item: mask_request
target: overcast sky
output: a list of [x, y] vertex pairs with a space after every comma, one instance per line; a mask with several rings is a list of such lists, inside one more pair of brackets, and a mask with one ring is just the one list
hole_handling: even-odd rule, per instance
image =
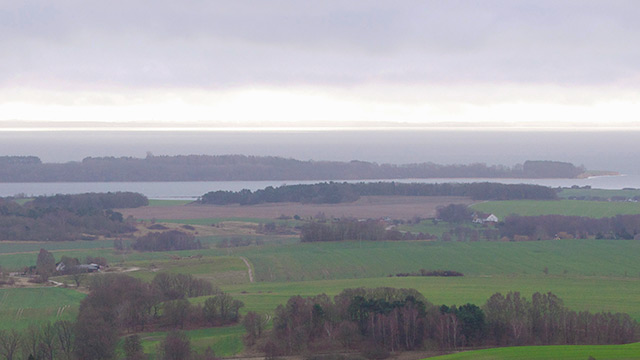
[[396, 122], [416, 124], [459, 123], [516, 123], [631, 124], [640, 120], [640, 2], [636, 0], [516, 1], [358, 1], [172, 1], [0, 0], [0, 119], [14, 125], [27, 121], [71, 121], [146, 122], [256, 125], [294, 124], [307, 126], [348, 122]]

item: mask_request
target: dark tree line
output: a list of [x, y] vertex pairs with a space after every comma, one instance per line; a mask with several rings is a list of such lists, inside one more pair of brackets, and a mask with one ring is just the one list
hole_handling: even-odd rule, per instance
[[463, 273], [451, 270], [431, 270], [421, 269], [417, 272], [405, 273], [397, 273], [394, 275], [389, 275], [389, 277], [395, 276], [398, 277], [422, 276], [431, 277], [460, 277], [465, 275]]
[[586, 170], [583, 166], [577, 167], [570, 163], [553, 161], [525, 161], [522, 168], [523, 177], [532, 178], [556, 178], [560, 177], [567, 178], [575, 178], [586, 171]]
[[514, 240], [520, 239], [525, 240], [541, 240], [559, 238], [587, 238], [594, 237], [598, 239], [632, 239], [640, 237], [640, 215], [618, 215], [614, 217], [597, 219], [597, 218], [555, 215], [545, 215], [541, 216], [508, 216], [499, 226], [501, 236]]
[[392, 241], [403, 240], [426, 240], [433, 239], [432, 235], [420, 233], [416, 234], [408, 232], [401, 232], [393, 229], [387, 230], [382, 222], [374, 220], [360, 221], [352, 219], [341, 219], [328, 222], [307, 222], [301, 228], [300, 236], [301, 242], [341, 241], [350, 240], [379, 241], [388, 240]]
[[110, 193], [105, 194], [59, 195], [52, 197], [40, 197], [23, 205], [0, 198], [0, 240], [62, 241], [67, 240], [91, 240], [98, 236], [112, 236], [131, 232], [135, 230], [134, 225], [122, 218], [122, 214], [105, 207], [107, 205], [115, 205], [136, 204], [140, 199], [147, 200], [139, 194], [129, 193]]
[[329, 161], [304, 161], [275, 157], [267, 157], [236, 155], [207, 156], [203, 155], [171, 156], [154, 156], [150, 155], [145, 158], [121, 157], [88, 157], [79, 162], [55, 163], [42, 163], [38, 157], [0, 157], [0, 182], [44, 182], [67, 181], [222, 181], [245, 180], [342, 180], [420, 178], [522, 178], [526, 177], [541, 178], [574, 178], [585, 170], [568, 163], [545, 161], [528, 161], [521, 165], [511, 167], [500, 165], [488, 165], [483, 163], [448, 165], [437, 164], [430, 162], [398, 165], [356, 161], [347, 162]]
[[9, 330], [0, 330], [0, 355], [4, 359], [10, 360], [29, 359], [53, 360], [57, 359], [70, 360], [75, 359], [74, 355], [75, 347], [75, 328], [73, 323], [68, 321], [58, 321], [54, 323], [47, 323], [40, 325], [32, 325], [21, 331], [13, 329]]
[[170, 230], [172, 231], [160, 232], [152, 232], [135, 239], [131, 246], [134, 249], [140, 251], [169, 251], [184, 250], [201, 249], [202, 247], [201, 242], [196, 239], [194, 235], [177, 230]]
[[295, 202], [306, 203], [333, 203], [352, 202], [357, 200], [362, 196], [461, 196], [470, 197], [475, 200], [501, 200], [534, 199], [545, 200], [557, 198], [556, 190], [538, 185], [516, 184], [482, 183], [452, 183], [434, 184], [412, 183], [383, 182], [371, 183], [340, 183], [330, 182], [306, 185], [285, 185], [278, 187], [269, 187], [255, 191], [245, 189], [237, 192], [229, 191], [215, 191], [204, 194], [200, 199], [200, 203], [220, 205], [233, 204], [250, 205], [264, 203]]
[[504, 295], [496, 292], [482, 307], [472, 304], [457, 306], [436, 306], [430, 303], [417, 291], [410, 289], [377, 288], [373, 289], [347, 289], [332, 299], [325, 295], [308, 298], [298, 296], [290, 298], [286, 305], [277, 307], [273, 328], [258, 344], [269, 356], [332, 351], [359, 350], [369, 358], [383, 358], [390, 352], [434, 348], [446, 350], [468, 347], [568, 344], [620, 344], [638, 341], [639, 324], [626, 314], [577, 312], [567, 309], [559, 298], [551, 293], [544, 294], [534, 293], [530, 300], [515, 292]]
[[[460, 225], [442, 233], [439, 239], [443, 241], [494, 241], [501, 240], [521, 241], [563, 239], [584, 239], [588, 238], [603, 239], [640, 239], [640, 215], [619, 215], [608, 218], [597, 218], [555, 215], [531, 216], [511, 215], [493, 227], [473, 228]], [[318, 222], [308, 222], [302, 225], [300, 231], [301, 242], [338, 241], [354, 240], [375, 241], [422, 240], [433, 240], [439, 238], [431, 234], [405, 232], [385, 228], [386, 223], [375, 220], [333, 219], [332, 221]], [[469, 222], [470, 212], [465, 205], [451, 205], [438, 210], [439, 216], [450, 222], [456, 223]]]
[[93, 213], [108, 209], [129, 208], [135, 208], [149, 205], [148, 199], [142, 194], [130, 192], [109, 192], [107, 193], [89, 193], [69, 195], [58, 194], [53, 196], [39, 196], [33, 199], [29, 205], [34, 208], [47, 209], [51, 208], [68, 210], [80, 215]]
[[456, 223], [469, 222], [472, 218], [472, 212], [467, 205], [461, 204], [449, 204], [451, 205], [444, 206], [437, 208], [437, 213], [436, 217], [441, 220], [451, 223]]

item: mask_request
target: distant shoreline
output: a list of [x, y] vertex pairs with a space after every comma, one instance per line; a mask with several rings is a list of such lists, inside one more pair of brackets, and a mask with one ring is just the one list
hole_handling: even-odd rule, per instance
[[111, 182], [166, 181], [170, 182], [187, 181], [282, 181], [290, 180], [295, 181], [330, 181], [343, 180], [356, 181], [361, 179], [378, 180], [398, 179], [479, 178], [497, 179], [502, 178], [548, 178], [573, 179], [586, 172], [585, 167], [566, 162], [543, 160], [528, 160], [512, 166], [500, 165], [488, 165], [484, 163], [456, 164], [442, 164], [431, 162], [401, 164], [381, 163], [356, 160], [345, 161], [299, 160], [292, 158], [269, 156], [223, 155], [196, 155], [156, 156], [149, 152], [145, 158], [125, 157], [87, 157], [78, 162], [54, 163], [46, 163], [36, 156], [0, 156], [0, 182]]

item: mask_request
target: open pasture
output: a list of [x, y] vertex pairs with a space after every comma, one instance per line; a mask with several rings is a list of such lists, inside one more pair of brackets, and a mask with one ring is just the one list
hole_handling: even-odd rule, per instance
[[640, 278], [640, 242], [631, 240], [610, 241], [604, 240], [550, 240], [531, 242], [457, 242], [423, 241], [374, 242], [361, 241], [292, 244], [292, 245], [237, 248], [233, 254], [247, 257], [255, 269], [256, 281], [297, 281], [334, 279], [381, 277], [396, 273], [417, 271], [421, 269], [432, 270], [453, 270], [469, 275], [541, 275], [546, 267], [549, 275], [627, 277]]
[[166, 206], [176, 206], [185, 205], [189, 204], [193, 202], [193, 200], [185, 200], [163, 199], [149, 199], [149, 206], [159, 206], [157, 207]]
[[248, 271], [247, 266], [241, 258], [224, 256], [217, 257], [203, 256], [204, 257], [186, 258], [164, 259], [144, 260], [127, 262], [126, 266], [130, 268], [139, 268], [140, 270], [130, 272], [129, 275], [139, 278], [146, 281], [151, 281], [157, 273], [162, 272], [177, 274], [190, 274], [197, 278], [205, 279], [216, 285], [229, 284], [239, 284], [249, 282]]
[[131, 209], [122, 209], [118, 210], [126, 216], [131, 215], [139, 219], [172, 219], [176, 220], [193, 219], [240, 218], [275, 219], [282, 215], [291, 216], [297, 215], [303, 218], [313, 217], [321, 213], [328, 217], [382, 218], [387, 217], [398, 219], [409, 219], [415, 216], [426, 217], [435, 217], [437, 207], [452, 204], [472, 204], [473, 202], [470, 198], [462, 197], [420, 197], [398, 196], [365, 196], [352, 203], [328, 204], [274, 203], [242, 206], [238, 205], [192, 205], [170, 206], [150, 206]]
[[569, 189], [564, 189], [558, 193], [558, 196], [562, 198], [567, 199], [571, 197], [599, 197], [604, 199], [608, 199], [614, 197], [619, 197], [632, 198], [640, 195], [640, 189], [617, 190], [607, 189], [575, 189], [567, 188]]
[[514, 214], [526, 216], [551, 215], [580, 216], [596, 218], [611, 217], [618, 215], [627, 215], [640, 214], [640, 203], [626, 202], [591, 201], [571, 200], [549, 200], [545, 201], [537, 200], [511, 200], [509, 201], [491, 201], [475, 204], [470, 207], [474, 210], [494, 214], [500, 219], [504, 219], [506, 216]]
[[537, 360], [585, 360], [591, 357], [598, 360], [631, 359], [638, 359], [640, 356], [640, 343], [632, 343], [634, 344], [614, 345], [572, 345], [550, 346], [529, 346], [498, 348], [463, 352], [429, 358], [431, 360]]
[[79, 305], [85, 295], [74, 290], [61, 288], [47, 287], [39, 287], [37, 288], [12, 288], [0, 289], [0, 329], [22, 329], [33, 323], [37, 324], [49, 321], [54, 322], [58, 320], [74, 320], [77, 314]]

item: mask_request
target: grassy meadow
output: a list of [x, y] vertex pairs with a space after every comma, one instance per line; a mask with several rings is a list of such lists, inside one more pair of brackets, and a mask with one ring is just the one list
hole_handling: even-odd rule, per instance
[[38, 324], [49, 321], [54, 322], [58, 320], [74, 320], [77, 314], [79, 305], [85, 295], [74, 290], [61, 288], [49, 287], [40, 287], [36, 288], [14, 288], [0, 289], [0, 329], [21, 329], [25, 328], [30, 324]]
[[507, 201], [489, 201], [471, 205], [472, 210], [495, 214], [498, 218], [503, 219], [509, 215], [515, 214], [525, 216], [533, 216], [553, 214], [557, 215], [593, 217], [594, 218], [613, 217], [617, 215], [629, 215], [640, 214], [640, 203], [626, 202], [590, 201], [576, 200], [549, 200], [545, 201], [529, 200], [511, 200]]
[[566, 199], [570, 197], [599, 197], [605, 199], [613, 197], [621, 197], [632, 198], [636, 196], [640, 196], [640, 189], [615, 190], [609, 189], [575, 189], [567, 188], [559, 192], [558, 196]]
[[468, 351], [429, 358], [433, 360], [544, 360], [585, 360], [591, 357], [598, 360], [619, 360], [636, 359], [640, 358], [640, 343], [632, 343], [634, 344], [614, 345], [587, 345], [555, 346], [531, 346], [511, 347]]
[[256, 281], [298, 281], [330, 279], [381, 277], [402, 272], [412, 272], [420, 269], [433, 270], [453, 270], [469, 275], [500, 275], [523, 276], [543, 274], [545, 267], [550, 275], [633, 277], [640, 278], [640, 242], [629, 240], [613, 241], [591, 240], [551, 240], [534, 242], [451, 242], [429, 241], [389, 242], [344, 242], [310, 243], [275, 246], [253, 247], [233, 249], [233, 254], [244, 256], [254, 265]]

